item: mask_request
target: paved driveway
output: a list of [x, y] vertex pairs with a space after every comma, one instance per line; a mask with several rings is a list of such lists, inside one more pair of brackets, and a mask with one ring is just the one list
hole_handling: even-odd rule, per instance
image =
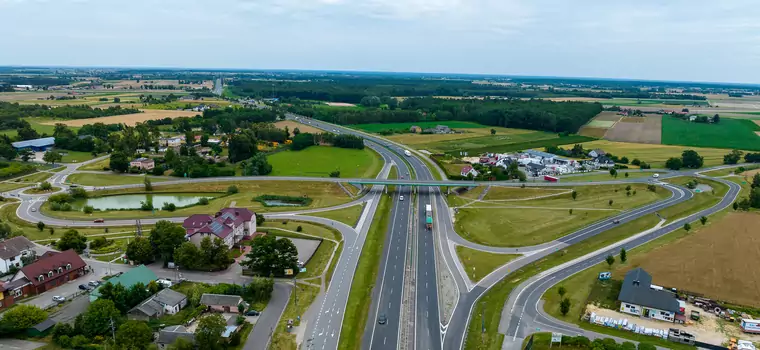
[[39, 348], [48, 344], [23, 340], [11, 339], [5, 338], [7, 339], [0, 339], [0, 349], [19, 350], [31, 350]]

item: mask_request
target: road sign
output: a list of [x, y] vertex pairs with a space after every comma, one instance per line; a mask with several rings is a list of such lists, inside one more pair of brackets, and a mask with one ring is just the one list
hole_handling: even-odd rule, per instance
[[601, 272], [600, 274], [599, 272], [598, 279], [601, 280], [609, 280], [611, 277], [611, 272]]
[[560, 333], [554, 333], [553, 331], [552, 335], [551, 342], [554, 343], [560, 342], [561, 344], [562, 334]]
[[299, 272], [302, 273], [304, 273], [308, 270], [304, 267], [301, 267]]
[[285, 269], [284, 272], [285, 275], [289, 276], [294, 274], [294, 273], [293, 269]]

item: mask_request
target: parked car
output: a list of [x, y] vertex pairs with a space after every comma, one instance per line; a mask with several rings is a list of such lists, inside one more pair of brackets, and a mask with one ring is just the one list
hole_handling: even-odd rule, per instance
[[378, 324], [379, 324], [383, 325], [387, 323], [387, 318], [385, 314], [383, 313], [381, 313], [378, 318]]
[[93, 220], [94, 223], [103, 223], [104, 221], [104, 219], [101, 218]]
[[100, 285], [100, 282], [98, 281], [92, 281], [88, 282], [89, 285], [95, 287], [96, 287]]
[[53, 296], [52, 299], [54, 302], [62, 303], [60, 302], [65, 302], [66, 299], [64, 297], [60, 296]]
[[88, 290], [91, 288], [86, 284], [81, 284], [78, 286], [80, 290]]
[[165, 288], [170, 288], [173, 284], [171, 280], [172, 279], [165, 278], [160, 279], [156, 280], [156, 283], [161, 285]]
[[246, 312], [245, 311], [245, 316], [259, 316], [260, 314], [260, 312], [255, 310], [250, 310]]

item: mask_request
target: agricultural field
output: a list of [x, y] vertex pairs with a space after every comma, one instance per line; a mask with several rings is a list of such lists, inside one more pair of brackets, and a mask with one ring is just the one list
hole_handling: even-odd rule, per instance
[[[704, 157], [704, 167], [714, 166], [723, 164], [723, 156], [730, 152], [725, 149], [707, 148], [664, 145], [658, 145], [638, 143], [619, 142], [604, 140], [597, 140], [595, 141], [582, 143], [584, 149], [600, 149], [620, 157], [625, 156], [632, 160], [636, 158], [649, 164], [654, 168], [664, 168], [664, 164], [667, 159], [671, 157], [680, 157], [684, 150], [694, 150]], [[574, 144], [571, 143], [560, 146], [564, 148], [572, 148]]]
[[292, 136], [292, 134], [294, 129], [298, 128], [300, 132], [305, 133], [311, 133], [318, 134], [324, 132], [320, 129], [318, 129], [309, 125], [300, 123], [293, 121], [287, 120], [282, 121], [278, 121], [274, 123], [275, 127], [280, 128], [278, 129], [283, 129], [287, 126]]
[[[559, 238], [591, 223], [627, 210], [668, 197], [670, 194], [665, 191], [651, 192], [646, 190], [646, 184], [631, 184], [631, 195], [627, 195], [626, 186], [620, 185], [580, 186], [573, 188], [578, 194], [574, 201], [568, 188], [554, 196], [550, 193], [538, 192], [539, 196], [534, 195], [536, 190], [518, 189], [540, 198], [517, 201], [486, 201], [476, 202], [469, 206], [459, 208], [456, 216], [455, 225], [458, 233], [464, 238], [477, 243], [495, 246], [522, 246], [539, 244]], [[510, 190], [505, 193], [491, 195], [497, 198], [504, 198], [505, 194], [509, 197], [520, 197]]]
[[[55, 124], [62, 121], [47, 119], [28, 117], [22, 119], [26, 120], [34, 130], [38, 132], [40, 135], [45, 134], [52, 136], [54, 132]], [[0, 134], [5, 135], [9, 137], [17, 137], [17, 129], [7, 129], [5, 130], [0, 130]], [[70, 127], [71, 130], [76, 133], [79, 129], [79, 127]]]
[[723, 118], [717, 124], [697, 123], [691, 122], [672, 117], [663, 117], [662, 122], [662, 144], [678, 145], [748, 150], [756, 151], [760, 150], [760, 136], [755, 132], [760, 131], [760, 126], [750, 120]]
[[[417, 149], [423, 149], [435, 146], [428, 144], [434, 144], [439, 142], [484, 137], [500, 137], [508, 135], [526, 134], [536, 132], [531, 130], [496, 127], [485, 127], [481, 126], [476, 128], [459, 128], [455, 130], [461, 133], [452, 134], [425, 134], [407, 133], [384, 136], [393, 141], [412, 146]], [[490, 130], [492, 129], [496, 130], [496, 134], [492, 136]]]
[[605, 135], [605, 139], [615, 141], [654, 144], [660, 144], [662, 139], [662, 116], [652, 114], [648, 114], [643, 117], [629, 117], [623, 118], [610, 129]]
[[602, 99], [596, 100], [606, 106], [619, 106], [632, 107], [645, 106], [649, 107], [674, 108], [678, 106], [710, 106], [709, 102], [705, 100], [687, 100], [665, 99], [643, 99], [621, 98], [615, 98], [611, 99]]
[[616, 112], [612, 111], [603, 111], [596, 116], [587, 124], [582, 127], [581, 128], [578, 133], [580, 135], [598, 138], [604, 137], [608, 130], [616, 124], [622, 117]]
[[[555, 139], [560, 137], [557, 134], [539, 131], [524, 132], [507, 134], [500, 134], [471, 138], [456, 140], [442, 141], [428, 144], [418, 145], [417, 147], [426, 149], [432, 152], [434, 151], [447, 153], [463, 151], [469, 151], [475, 149], [481, 149], [510, 144], [516, 144], [540, 140]], [[475, 151], [469, 153], [476, 155]]]
[[114, 89], [137, 89], [142, 92], [149, 93], [153, 91], [169, 91], [167, 90], [139, 90], [141, 85], [174, 85], [180, 89], [189, 88], [195, 88], [199, 89], [205, 87], [209, 89], [213, 89], [213, 81], [209, 80], [205, 80], [202, 84], [179, 84], [179, 80], [142, 80], [138, 81], [133, 79], [128, 80], [109, 80], [103, 81], [103, 84], [109, 84], [114, 85]]
[[143, 113], [130, 114], [124, 115], [94, 118], [60, 121], [53, 121], [45, 123], [45, 124], [53, 126], [57, 123], [62, 123], [70, 127], [80, 127], [88, 124], [92, 124], [97, 122], [107, 124], [120, 124], [122, 123], [131, 126], [149, 120], [155, 120], [167, 118], [190, 117], [200, 114], [199, 112], [187, 111], [165, 110], [143, 110]]
[[288, 150], [275, 153], [268, 157], [268, 161], [272, 165], [273, 170], [270, 176], [299, 176], [328, 177], [330, 173], [336, 170], [340, 171], [340, 177], [347, 178], [372, 178], [376, 176], [382, 167], [382, 161], [379, 155], [369, 148], [361, 150], [324, 146], [313, 146], [303, 150], [295, 151]]

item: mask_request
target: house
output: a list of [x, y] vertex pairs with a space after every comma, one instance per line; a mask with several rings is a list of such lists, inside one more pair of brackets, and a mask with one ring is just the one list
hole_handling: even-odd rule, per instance
[[48, 150], [55, 145], [55, 137], [46, 137], [37, 139], [14, 142], [13, 141], [12, 145], [17, 151], [30, 150], [36, 152], [43, 152]]
[[23, 236], [17, 236], [4, 241], [0, 242], [0, 273], [8, 273], [12, 267], [19, 268], [23, 267], [22, 257], [32, 257], [36, 255], [35, 251], [33, 249], [35, 244]]
[[434, 132], [438, 134], [446, 134], [453, 133], [453, 132], [448, 126], [444, 125], [436, 125]]
[[531, 158], [533, 158], [540, 159], [544, 164], [554, 162], [554, 160], [559, 157], [557, 155], [541, 151], [533, 150], [534, 149], [530, 149], [523, 152]]
[[129, 311], [127, 315], [129, 319], [146, 321], [160, 317], [166, 314], [176, 314], [187, 305], [187, 297], [183, 294], [167, 288], [160, 291], [139, 304]]
[[184, 338], [189, 341], [194, 343], [194, 334], [188, 331], [187, 328], [181, 325], [176, 325], [174, 326], [170, 326], [160, 330], [156, 342], [159, 348], [163, 350], [175, 342], [177, 338]]
[[167, 138], [160, 138], [159, 140], [159, 144], [160, 146], [171, 147], [180, 147], [182, 143], [182, 138], [180, 137], [171, 137]]
[[183, 221], [183, 227], [186, 231], [186, 238], [199, 247], [204, 237], [220, 238], [230, 248], [239, 241], [255, 232], [256, 228], [255, 213], [246, 208], [223, 208], [213, 216], [205, 214], [194, 214]]
[[605, 156], [606, 154], [607, 153], [600, 149], [594, 149], [588, 153], [589, 157], [594, 158], [600, 157], [601, 156]]
[[[154, 272], [143, 265], [139, 265], [139, 266], [111, 278], [107, 281], [115, 285], [120, 284], [127, 289], [138, 283], [142, 283], [147, 286], [151, 281], [155, 281], [157, 277]], [[90, 293], [90, 301], [92, 302], [96, 300], [100, 297], [100, 288], [102, 288], [103, 284]]]
[[690, 117], [689, 115], [689, 120], [690, 122], [694, 122], [697, 118], [697, 116], [695, 115], [691, 115]]
[[[14, 298], [31, 295], [36, 295], [48, 291], [84, 275], [87, 271], [87, 265], [73, 249], [61, 252], [56, 252], [50, 251], [45, 253], [34, 263], [24, 266], [15, 274], [11, 280], [11, 284], [15, 287], [14, 294]], [[20, 285], [14, 285], [15, 282]]]
[[678, 313], [682, 317], [684, 316], [680, 308], [680, 304], [675, 294], [661, 288], [652, 288], [652, 277], [645, 271], [641, 268], [637, 268], [628, 272], [624, 279], [618, 299], [621, 303], [620, 310], [622, 312], [663, 321], [671, 322], [675, 322]]
[[155, 163], [153, 159], [142, 157], [143, 158], [138, 158], [131, 161], [130, 163], [130, 167], [139, 168], [137, 169], [144, 170], [150, 170], [154, 168], [155, 167]]
[[529, 163], [525, 165], [526, 169], [526, 173], [527, 172], [533, 176], [538, 176], [543, 173], [543, 172], [546, 167], [545, 165], [534, 163]]
[[422, 132], [422, 128], [416, 125], [410, 127], [410, 132], [413, 133], [420, 133]]
[[243, 301], [242, 296], [233, 295], [211, 294], [206, 293], [201, 296], [200, 304], [207, 306], [209, 310], [218, 312], [235, 313], [242, 311], [237, 308]]
[[460, 174], [461, 176], [466, 177], [470, 176], [475, 177], [479, 174], [477, 170], [476, 170], [471, 166], [466, 166], [461, 169]]
[[601, 156], [594, 159], [594, 165], [599, 168], [606, 168], [613, 167], [615, 163], [609, 158], [605, 156]]

